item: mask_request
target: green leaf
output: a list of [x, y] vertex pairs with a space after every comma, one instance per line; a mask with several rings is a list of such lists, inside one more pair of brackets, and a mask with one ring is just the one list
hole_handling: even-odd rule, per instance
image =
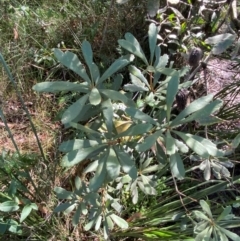
[[206, 216], [203, 212], [199, 211], [195, 210], [197, 211], [193, 211], [193, 214], [197, 217], [195, 218], [201, 219], [206, 221], [211, 222], [211, 218], [210, 220], [209, 217]]
[[120, 164], [117, 157], [115, 152], [113, 148], [110, 148], [109, 150], [109, 154], [107, 158], [106, 169], [107, 169], [107, 173], [111, 181], [116, 179], [119, 175], [120, 171]]
[[84, 229], [87, 231], [89, 231], [93, 226], [96, 222], [98, 218], [101, 214], [101, 209], [98, 210], [98, 211], [94, 213], [94, 216], [91, 221], [84, 226]]
[[178, 90], [179, 79], [179, 75], [177, 74], [178, 75], [173, 75], [170, 80], [167, 87], [167, 94], [166, 98], [167, 110], [167, 119], [169, 122], [170, 118], [170, 114], [172, 109], [172, 105], [173, 103]]
[[[149, 36], [149, 41], [150, 55], [151, 53], [150, 57], [150, 60], [151, 64], [152, 64], [155, 51], [157, 40], [158, 29], [154, 23], [152, 23], [149, 25], [148, 38]], [[159, 5], [159, 1], [154, 0], [150, 0], [153, 1], [158, 5]], [[149, 4], [148, 5], [149, 7]]]
[[101, 145], [85, 148], [79, 150], [75, 150], [71, 151], [65, 155], [62, 159], [61, 164], [64, 167], [71, 167], [88, 158], [91, 158], [96, 156], [105, 149], [107, 145], [105, 144], [101, 144]]
[[150, 195], [157, 195], [157, 191], [151, 186], [149, 182], [150, 180], [147, 176], [143, 175], [141, 175], [141, 178], [144, 185], [144, 190], [142, 190], [145, 194]]
[[167, 161], [167, 157], [165, 151], [163, 149], [163, 145], [160, 145], [157, 141], [156, 144], [156, 156], [159, 163], [165, 165]]
[[63, 124], [67, 124], [69, 123], [78, 116], [86, 102], [88, 98], [88, 94], [85, 95], [79, 99], [73, 104], [69, 107], [67, 109], [63, 114], [62, 118], [61, 120]]
[[82, 43], [82, 48], [81, 46], [82, 51], [85, 61], [87, 64], [90, 71], [92, 81], [93, 79], [93, 71], [94, 73], [93, 66], [93, 55], [91, 45], [88, 41], [84, 40]]
[[94, 63], [92, 63], [92, 68], [91, 66], [92, 70], [92, 78], [95, 83], [97, 83], [100, 77], [100, 72], [98, 66]]
[[106, 220], [108, 224], [109, 229], [112, 230], [114, 228], [114, 224], [109, 216], [106, 216]]
[[199, 155], [204, 158], [208, 158], [209, 156], [209, 154], [206, 146], [205, 146], [200, 142], [199, 141], [199, 136], [197, 136], [189, 134], [182, 133], [177, 131], [172, 131], [182, 138], [189, 147], [195, 152]]
[[[83, 215], [87, 215], [88, 211], [88, 210], [87, 206], [85, 202], [81, 202], [80, 207], [81, 205], [81, 211]], [[95, 200], [93, 201], [96, 201], [96, 197]], [[90, 193], [90, 195], [91, 195], [91, 194]], [[85, 195], [85, 197], [86, 197], [86, 196]]]
[[108, 100], [103, 101], [101, 104], [102, 111], [104, 118], [108, 133], [110, 138], [112, 137], [113, 123], [113, 107], [110, 99], [106, 99]]
[[111, 214], [110, 216], [113, 222], [117, 224], [116, 225], [122, 229], [126, 229], [128, 228], [128, 224], [125, 220], [118, 216], [114, 214]]
[[92, 228], [96, 221], [96, 218], [93, 219], [88, 223], [84, 226], [85, 231], [88, 231]]
[[148, 62], [144, 53], [141, 48], [141, 47], [139, 43], [134, 37], [134, 36], [129, 33], [127, 33], [126, 32], [125, 37], [127, 40], [122, 39], [118, 40], [119, 45], [131, 53], [143, 60], [143, 61], [147, 66], [148, 64]]
[[69, 140], [61, 143], [59, 147], [59, 151], [67, 153], [65, 152], [67, 152], [78, 149], [90, 147], [96, 146], [100, 144], [102, 144], [101, 141], [102, 140], [95, 141], [97, 140], [80, 139], [75, 139], [73, 140]]
[[173, 120], [170, 125], [171, 126], [179, 125], [184, 118], [189, 115], [196, 111], [200, 110], [201, 109], [207, 105], [212, 99], [214, 95], [212, 94], [208, 94], [210, 95], [204, 96], [196, 100], [189, 105]]
[[128, 153], [125, 152], [116, 147], [116, 148], [113, 149], [115, 150], [119, 163], [120, 163], [122, 168], [124, 172], [128, 174], [131, 178], [135, 180], [137, 177], [137, 171], [136, 166], [134, 162]]
[[195, 237], [195, 241], [210, 241], [210, 239], [212, 231], [212, 227], [207, 227], [207, 228], [203, 230], [203, 231], [196, 235], [198, 236]]
[[5, 212], [10, 212], [17, 211], [19, 208], [18, 203], [17, 203], [13, 201], [6, 201], [2, 203], [0, 203], [0, 211]]
[[171, 156], [172, 154], [173, 156], [176, 152], [175, 140], [171, 135], [169, 130], [167, 130], [166, 137], [166, 153]]
[[179, 153], [175, 152], [177, 153], [171, 155], [170, 158], [170, 167], [174, 177], [175, 177], [180, 180], [184, 179], [185, 175], [185, 171], [183, 163], [181, 158], [179, 154]]
[[205, 160], [200, 164], [199, 168], [200, 170], [204, 170], [204, 179], [206, 180], [210, 180], [211, 174], [211, 170], [210, 161], [207, 159]]
[[75, 203], [65, 202], [67, 203], [62, 203], [56, 207], [53, 211], [55, 213], [59, 212], [63, 212], [70, 208], [70, 209], [74, 208], [76, 204]]
[[159, 46], [157, 45], [155, 48], [155, 61], [153, 66], [156, 67], [159, 63], [160, 62], [161, 50]]
[[236, 35], [234, 35], [229, 33], [226, 33], [222, 34], [207, 38], [205, 41], [205, 43], [212, 45], [214, 45], [213, 49], [212, 50], [213, 54], [218, 55], [222, 53], [229, 47], [232, 45], [236, 38]]
[[98, 190], [103, 184], [106, 178], [107, 174], [106, 163], [106, 159], [107, 159], [109, 154], [109, 150], [102, 154], [102, 155], [99, 160], [98, 164], [98, 168], [97, 169], [94, 177], [90, 180], [89, 187], [90, 191], [94, 192]]
[[144, 151], [148, 150], [153, 147], [156, 141], [159, 137], [160, 136], [162, 135], [162, 131], [158, 131], [153, 134], [146, 137], [143, 141], [143, 142], [140, 143], [136, 145], [135, 149], [140, 152], [144, 152]]
[[130, 126], [127, 130], [117, 135], [116, 138], [127, 136], [135, 136], [145, 134], [149, 132], [152, 128], [153, 126], [150, 124], [146, 123], [143, 123], [139, 124], [134, 124]]
[[129, 68], [129, 72], [133, 75], [137, 77], [138, 79], [142, 81], [142, 83], [143, 83], [148, 86], [149, 90], [150, 88], [150, 86], [147, 80], [139, 69], [132, 65], [130, 65]]
[[209, 222], [205, 221], [200, 221], [202, 222], [197, 223], [194, 228], [194, 232], [197, 233], [201, 232], [209, 226]]
[[154, 67], [157, 69], [161, 69], [165, 68], [169, 60], [169, 56], [166, 54], [165, 54], [161, 56], [160, 57], [158, 62], [155, 62]]
[[203, 200], [199, 200], [201, 201], [199, 202], [203, 210], [208, 216], [209, 217], [212, 219], [213, 217], [212, 218], [212, 213], [208, 204], [206, 204], [208, 203]]
[[86, 126], [83, 126], [83, 125], [71, 122], [70, 121], [70, 126], [77, 129], [87, 133], [93, 134], [98, 136], [99, 138], [103, 136], [102, 135], [101, 133], [90, 128]]
[[236, 241], [240, 241], [240, 237], [236, 234], [224, 228], [220, 227], [219, 228], [221, 231], [222, 232], [226, 234], [230, 239]]
[[151, 124], [157, 125], [157, 122], [152, 118], [148, 115], [139, 110], [132, 107], [128, 107], [130, 108], [126, 108], [125, 112], [134, 119], [135, 119], [147, 122]]
[[81, 214], [82, 212], [81, 205], [78, 205], [78, 206], [74, 214], [72, 219], [72, 223], [74, 227], [77, 226], [80, 220]]
[[115, 1], [119, 4], [123, 4], [128, 2], [130, 0], [117, 0]]
[[203, 126], [207, 126], [215, 124], [218, 124], [223, 122], [223, 119], [221, 119], [215, 116], [209, 116], [207, 117], [200, 117], [196, 120], [199, 124], [199, 125]]
[[21, 226], [15, 221], [11, 219], [10, 220], [10, 226], [8, 230], [9, 232], [23, 236], [22, 235], [23, 231], [22, 226]]
[[113, 78], [112, 89], [116, 91], [117, 91], [121, 88], [123, 81], [123, 75], [121, 74], [116, 74], [118, 75], [114, 75]]
[[64, 53], [59, 49], [54, 49], [54, 53], [59, 62], [76, 73], [82, 78], [86, 81], [87, 81], [90, 86], [91, 82], [91, 81], [88, 76], [84, 67], [81, 63], [76, 54], [67, 51]]
[[101, 96], [97, 88], [93, 88], [90, 93], [89, 98], [89, 102], [93, 105], [95, 106], [100, 104], [101, 102]]
[[54, 190], [54, 191], [56, 194], [59, 200], [60, 199], [68, 199], [70, 200], [74, 198], [74, 194], [72, 192], [68, 191], [63, 188], [59, 187], [55, 187]]
[[28, 205], [25, 205], [21, 213], [20, 222], [21, 223], [26, 219], [31, 212], [32, 210], [32, 205], [30, 204], [26, 204]]
[[102, 216], [100, 216], [102, 215], [98, 216], [95, 224], [95, 231], [98, 231], [101, 225], [102, 221]]
[[135, 102], [130, 99], [121, 93], [117, 91], [106, 89], [99, 89], [99, 91], [112, 100], [116, 101], [120, 101], [127, 105], [128, 106], [134, 106], [136, 105]]
[[82, 182], [79, 176], [76, 176], [75, 179], [75, 186], [76, 190], [79, 190], [83, 187]]
[[84, 83], [76, 84], [78, 83], [73, 83], [65, 81], [56, 81], [52, 82], [45, 82], [39, 83], [33, 86], [33, 90], [39, 92], [45, 92], [56, 93], [62, 91], [66, 91], [66, 92], [70, 91], [86, 93], [89, 92], [88, 86]]
[[189, 150], [187, 146], [182, 142], [176, 139], [175, 138], [175, 143], [177, 148], [178, 148], [180, 152], [185, 153], [187, 153]]
[[[148, 14], [150, 17], [154, 17], [157, 13], [158, 9], [159, 9], [160, 5], [158, 0], [148, 0], [147, 2], [147, 6]], [[155, 27], [155, 24], [154, 25]]]
[[[175, 14], [179, 19], [184, 21], [185, 19], [181, 12], [175, 8], [171, 7], [170, 8]], [[180, 0], [173, 0], [176, 1], [180, 2]]]
[[[169, 68], [164, 68], [160, 67], [158, 68], [157, 66], [156, 71], [157, 71], [168, 76], [172, 76], [177, 75], [179, 74], [177, 70]], [[161, 62], [160, 63], [161, 65]]]
[[223, 212], [218, 216], [217, 220], [218, 222], [225, 219], [226, 216], [230, 214], [232, 210], [231, 206], [226, 206], [228, 207], [224, 208]]
[[[187, 138], [191, 138], [202, 144], [209, 154], [209, 155], [214, 156], [220, 157], [224, 156], [224, 152], [221, 151], [217, 149], [216, 145], [209, 140], [199, 136], [188, 134], [184, 134]], [[177, 134], [180, 135], [181, 138], [182, 138], [181, 134], [183, 134], [184, 133], [178, 134], [181, 132], [177, 132], [173, 131]]]
[[110, 77], [115, 73], [127, 65], [132, 61], [134, 60], [134, 56], [132, 55], [125, 55], [127, 56], [123, 56], [115, 61], [104, 73], [101, 77], [97, 83], [97, 85], [101, 84], [103, 81]]
[[240, 141], [240, 132], [237, 136], [236, 135], [234, 139], [233, 139], [231, 144], [232, 148], [236, 149], [239, 145]]
[[199, 110], [194, 112], [194, 113], [182, 121], [181, 120], [181, 124], [193, 121], [194, 120], [198, 121], [200, 118], [200, 120], [207, 117], [218, 110], [222, 105], [223, 102], [220, 100], [214, 100], [214, 101], [208, 104], [204, 107]]
[[[138, 85], [134, 84], [128, 84], [124, 85], [124, 90], [131, 92], [135, 92], [148, 91], [148, 88], [143, 85], [145, 84], [142, 84], [139, 80], [139, 84]], [[131, 79], [136, 78], [134, 79], [138, 79], [136, 77], [130, 74]]]

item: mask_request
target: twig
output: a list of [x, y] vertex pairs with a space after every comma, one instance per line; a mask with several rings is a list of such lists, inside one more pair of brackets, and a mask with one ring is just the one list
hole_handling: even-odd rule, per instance
[[197, 202], [197, 200], [190, 197], [186, 195], [179, 191], [175, 178], [173, 175], [173, 173], [171, 172], [175, 188], [175, 189], [179, 196], [181, 202], [186, 212], [189, 213], [189, 212], [184, 203], [183, 202], [182, 196], [186, 197], [191, 199], [192, 201]]
[[41, 155], [44, 160], [45, 162], [46, 160], [41, 144], [39, 139], [38, 136], [36, 129], [33, 123], [29, 112], [27, 107], [25, 106], [24, 101], [19, 90], [15, 80], [12, 75], [10, 70], [3, 57], [1, 53], [0, 54], [0, 62], [2, 62], [4, 68], [7, 73], [7, 74], [15, 89], [17, 95], [22, 105], [24, 110], [26, 113], [30, 123], [32, 129], [36, 139]]

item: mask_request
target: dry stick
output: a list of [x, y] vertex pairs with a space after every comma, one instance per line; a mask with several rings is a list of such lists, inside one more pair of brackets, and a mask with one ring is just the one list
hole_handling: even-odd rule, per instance
[[[206, 76], [206, 67], [204, 70], [204, 76], [206, 91], [206, 95], [208, 95], [208, 82]], [[208, 138], [208, 132], [207, 134], [208, 130], [207, 125], [205, 127], [205, 136], [207, 140]]]
[[3, 57], [1, 53], [0, 54], [0, 62], [2, 62], [4, 68], [7, 73], [7, 74], [15, 89], [17, 95], [21, 103], [23, 108], [26, 113], [30, 123], [32, 129], [36, 139], [41, 155], [44, 161], [46, 161], [46, 160], [41, 144], [40, 140], [39, 140], [37, 132], [35, 127], [32, 121], [32, 119], [29, 112], [27, 107], [25, 106], [24, 101], [19, 90], [16, 82], [13, 76], [12, 75], [10, 70]]
[[182, 196], [186, 197], [190, 199], [195, 202], [197, 202], [197, 200], [190, 197], [186, 195], [179, 191], [175, 178], [173, 175], [172, 170], [171, 172], [172, 176], [176, 192], [178, 193], [180, 200], [186, 212], [189, 213], [189, 212], [184, 203], [183, 202]]
[[111, 0], [111, 2], [109, 8], [107, 19], [106, 19], [104, 28], [103, 33], [102, 41], [101, 43], [99, 52], [101, 53], [102, 48], [104, 43], [107, 29], [109, 21], [111, 14], [111, 12], [113, 8], [114, 4], [114, 0]]

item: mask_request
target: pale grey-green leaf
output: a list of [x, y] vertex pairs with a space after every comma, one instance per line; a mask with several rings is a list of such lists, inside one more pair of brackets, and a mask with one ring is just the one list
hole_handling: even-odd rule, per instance
[[109, 154], [109, 150], [105, 152], [100, 158], [97, 170], [96, 171], [95, 176], [90, 180], [89, 189], [93, 192], [97, 191], [103, 184], [106, 178], [107, 174], [106, 163], [106, 159], [107, 159]]
[[198, 136], [183, 133], [176, 131], [172, 131], [182, 138], [189, 147], [195, 152], [199, 155], [204, 158], [208, 158], [209, 156], [209, 154], [206, 146], [205, 146], [200, 142], [199, 141]]
[[170, 158], [170, 166], [173, 176], [180, 180], [184, 179], [185, 175], [185, 170], [181, 157], [177, 151], [176, 153], [171, 155]]
[[90, 93], [89, 97], [89, 101], [91, 104], [95, 106], [101, 103], [101, 96], [97, 88], [93, 88]]
[[157, 131], [157, 132], [153, 134], [146, 137], [142, 142], [137, 144], [135, 148], [136, 150], [140, 152], [144, 152], [144, 151], [148, 150], [153, 147], [156, 141], [162, 133], [162, 131]]
[[199, 110], [206, 106], [213, 98], [214, 95], [213, 94], [209, 94], [209, 95], [201, 97], [193, 102], [184, 109], [171, 123], [171, 126], [179, 125], [180, 121], [186, 117], [194, 112]]
[[79, 150], [75, 150], [71, 151], [65, 155], [62, 159], [61, 164], [64, 167], [71, 167], [88, 158], [95, 157], [106, 148], [106, 144], [101, 144], [101, 145], [85, 148], [83, 148]]
[[[148, 62], [145, 56], [145, 55], [141, 49], [141, 46], [140, 49], [135, 45], [136, 44], [123, 39], [119, 39], [121, 40], [118, 40], [119, 45], [131, 53], [143, 60], [144, 63], [148, 65]], [[138, 44], [139, 46], [139, 43]]]
[[112, 103], [110, 99], [106, 99], [108, 100], [103, 101], [101, 104], [102, 111], [104, 118], [108, 133], [109, 137], [113, 136], [112, 135], [113, 125], [113, 108]]
[[179, 80], [179, 75], [177, 74], [178, 75], [173, 75], [170, 80], [167, 87], [167, 94], [166, 98], [167, 110], [167, 119], [169, 122], [170, 118], [170, 114], [172, 109], [172, 105], [173, 103], [178, 90]]
[[123, 56], [116, 60], [115, 61], [104, 73], [101, 77], [97, 83], [97, 85], [101, 84], [104, 81], [118, 71], [129, 64], [130, 62], [134, 60], [134, 56], [132, 55], [125, 55], [127, 56]]
[[19, 209], [19, 207], [17, 203], [13, 201], [7, 201], [0, 203], [0, 211], [5, 212], [11, 212], [15, 211]]
[[203, 210], [208, 216], [208, 217], [212, 218], [212, 213], [209, 206], [207, 202], [203, 200], [200, 200], [200, 204]]
[[147, 6], [148, 14], [150, 17], [154, 17], [157, 13], [158, 10], [160, 6], [159, 0], [148, 0], [147, 2]]
[[[156, 25], [153, 23], [152, 22], [149, 26], [148, 34], [149, 40], [150, 56], [150, 61], [151, 65], [153, 63], [153, 59], [155, 51], [157, 40], [158, 29]], [[159, 1], [153, 0], [148, 1], [150, 4], [150, 2], [155, 3], [155, 7], [157, 3], [158, 6], [159, 5]], [[149, 3], [148, 6], [150, 5]], [[156, 11], [156, 8], [155, 9]]]
[[32, 210], [32, 208], [31, 204], [26, 204], [28, 205], [25, 205], [21, 213], [20, 219], [20, 223], [21, 223], [28, 217]]
[[59, 151], [63, 152], [67, 152], [78, 149], [90, 147], [96, 146], [100, 144], [101, 144], [101, 140], [96, 141], [98, 140], [81, 139], [75, 139], [73, 140], [69, 140], [61, 143], [59, 147]]
[[115, 148], [115, 149], [119, 163], [120, 163], [122, 168], [125, 173], [129, 174], [129, 175], [132, 179], [136, 179], [137, 177], [137, 170], [134, 162], [128, 153], [127, 153], [123, 151], [118, 148]]
[[128, 106], [134, 106], [136, 105], [135, 102], [130, 99], [125, 95], [120, 92], [108, 89], [100, 89], [98, 90], [112, 100], [116, 101], [120, 101], [127, 105]]
[[63, 91], [69, 92], [68, 91], [80, 92], [85, 93], [89, 92], [89, 86], [84, 83], [73, 83], [65, 81], [56, 81], [52, 82], [45, 82], [39, 83], [33, 86], [33, 90], [37, 91], [38, 92], [46, 92], [55, 93]]
[[80, 220], [81, 214], [81, 205], [78, 205], [78, 206], [74, 214], [72, 219], [72, 223], [74, 227], [77, 226]]
[[156, 125], [157, 123], [153, 118], [148, 115], [144, 113], [138, 109], [131, 107], [127, 108], [126, 108], [125, 112], [134, 119], [135, 119], [147, 122], [151, 124], [155, 124]]
[[123, 229], [124, 229], [128, 228], [128, 224], [125, 220], [118, 216], [114, 214], [111, 214], [110, 216], [113, 222], [116, 223], [117, 226]]
[[86, 102], [88, 98], [88, 94], [85, 95], [79, 99], [69, 107], [67, 109], [63, 114], [62, 118], [61, 120], [63, 124], [67, 124], [69, 123], [78, 116]]
[[129, 68], [130, 73], [135, 76], [140, 80], [147, 86], [148, 86], [149, 89], [150, 87], [150, 86], [147, 80], [140, 70], [136, 67], [132, 65], [130, 65]]
[[110, 148], [109, 153], [109, 155], [107, 159], [106, 167], [108, 176], [109, 176], [110, 180], [114, 180], [119, 176], [120, 172], [120, 167], [121, 167], [115, 152], [113, 148]]
[[92, 69], [93, 65], [92, 66], [93, 62], [93, 55], [91, 45], [88, 41], [84, 40], [81, 47], [82, 51], [85, 61], [87, 64], [90, 71], [91, 77], [92, 81], [93, 79], [93, 67]]
[[73, 52], [66, 51], [65, 53], [63, 52], [59, 49], [54, 49], [54, 53], [59, 62], [70, 69], [76, 73], [86, 81], [87, 81], [90, 86], [91, 82], [91, 81], [89, 77], [86, 72], [85, 68], [84, 67], [81, 63], [76, 54], [72, 53]]

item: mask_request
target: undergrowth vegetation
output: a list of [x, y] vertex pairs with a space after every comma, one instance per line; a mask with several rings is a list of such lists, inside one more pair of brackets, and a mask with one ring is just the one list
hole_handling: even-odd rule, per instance
[[48, 2], [44, 1], [3, 1], [1, 11], [1, 46], [0, 61], [2, 65], [1, 80], [1, 141], [2, 147], [0, 159], [0, 237], [9, 240], [208, 240], [240, 240], [238, 229], [240, 225], [239, 199], [239, 145], [240, 141], [239, 124], [239, 75], [218, 91], [211, 93], [208, 62], [213, 58], [226, 59], [239, 69], [239, 32], [238, 7], [236, 1], [187, 1], [169, 0], [165, 2], [154, 0], [143, 1], [129, 0]]

